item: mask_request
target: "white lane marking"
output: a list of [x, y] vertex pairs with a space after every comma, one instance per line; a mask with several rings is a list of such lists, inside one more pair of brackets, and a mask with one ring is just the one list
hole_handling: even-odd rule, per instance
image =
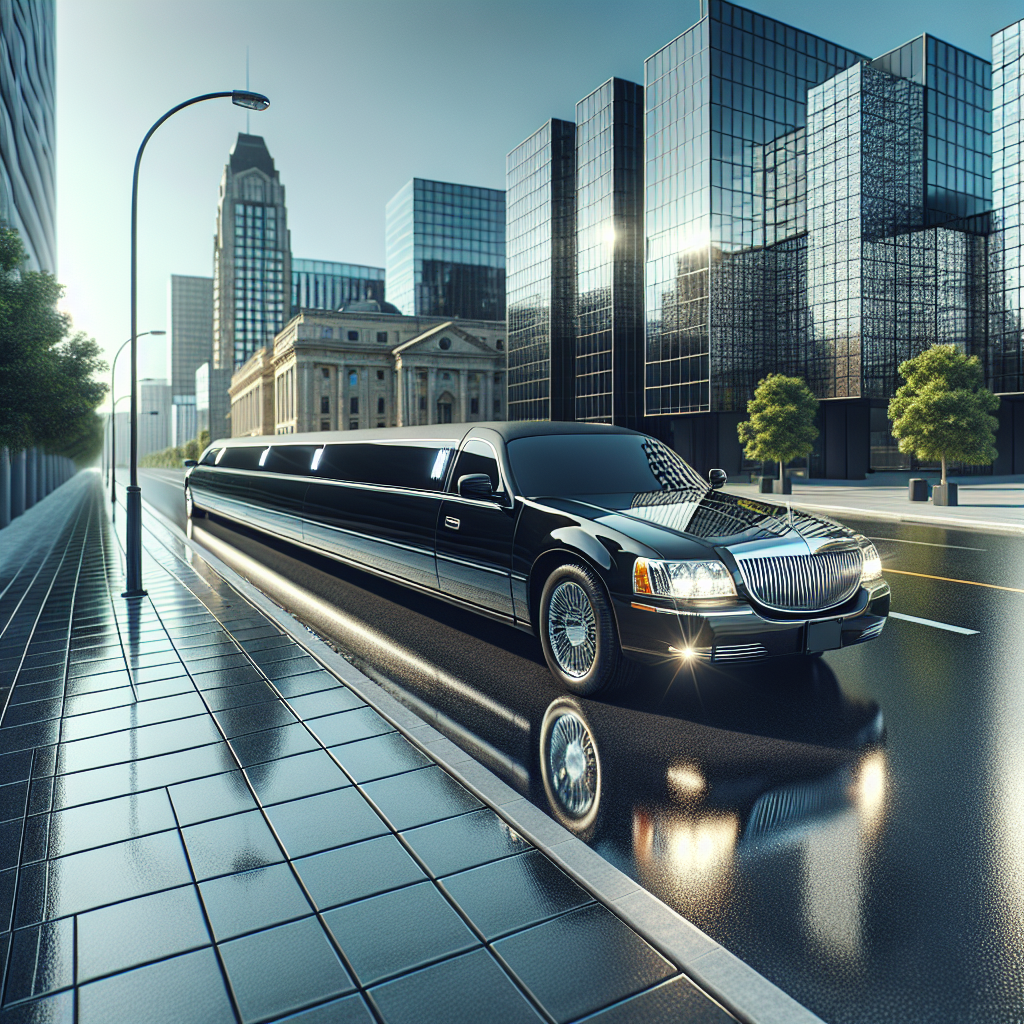
[[928, 619], [890, 611], [889, 618], [896, 618], [953, 632], [966, 635], [978, 635], [979, 631], [940, 622]]
[[985, 552], [987, 549], [957, 545], [941, 544], [930, 542], [923, 542], [911, 540], [886, 537], [875, 537], [869, 536], [868, 539], [875, 541], [880, 541], [898, 543], [912, 544], [924, 546], [928, 546]]

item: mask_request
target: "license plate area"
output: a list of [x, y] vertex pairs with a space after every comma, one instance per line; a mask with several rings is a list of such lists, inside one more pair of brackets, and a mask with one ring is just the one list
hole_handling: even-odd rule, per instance
[[813, 653], [841, 648], [841, 620], [836, 619], [813, 622], [807, 624], [806, 649], [808, 653]]

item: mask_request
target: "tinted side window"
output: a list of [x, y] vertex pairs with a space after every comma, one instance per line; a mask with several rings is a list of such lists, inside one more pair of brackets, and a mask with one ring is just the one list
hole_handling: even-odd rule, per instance
[[218, 464], [221, 468], [249, 470], [260, 470], [259, 461], [264, 450], [264, 446], [247, 446], [243, 447], [232, 447], [225, 450]]
[[217, 448], [213, 448], [207, 452], [201, 463], [203, 465], [213, 465], [220, 450]]
[[497, 493], [501, 490], [500, 476], [495, 455], [489, 444], [476, 439], [471, 439], [459, 455], [451, 481], [450, 490], [457, 493], [457, 484], [460, 477], [469, 474], [486, 474], [490, 477], [492, 490]]
[[328, 445], [320, 461], [316, 475], [354, 482], [429, 490], [440, 490], [452, 449], [437, 442], [426, 441], [402, 443], [359, 443]]
[[311, 471], [311, 465], [313, 454], [318, 448], [313, 445], [274, 445], [263, 465], [264, 471], [295, 475], [309, 475]]

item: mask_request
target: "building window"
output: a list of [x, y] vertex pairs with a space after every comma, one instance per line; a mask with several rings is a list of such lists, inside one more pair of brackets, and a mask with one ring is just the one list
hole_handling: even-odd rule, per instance
[[347, 339], [350, 341], [359, 341], [359, 334], [357, 330], [349, 330], [347, 333]]
[[359, 411], [359, 401], [358, 397], [354, 396], [350, 398], [350, 414], [354, 415], [358, 415]]
[[359, 425], [358, 420], [354, 419], [349, 421], [349, 430], [355, 430], [359, 429]]
[[328, 367], [322, 367], [321, 372], [323, 379], [329, 379], [330, 375], [330, 371]]
[[388, 336], [386, 331], [378, 331], [376, 335], [377, 342], [381, 344], [386, 344], [388, 340]]
[[322, 420], [320, 429], [325, 431], [330, 429], [330, 424], [328, 420]]
[[471, 414], [478, 414], [479, 410], [479, 399], [475, 397], [471, 399], [470, 406], [470, 410]]
[[447, 337], [442, 337], [438, 343], [439, 348], [443, 350], [447, 350], [451, 348], [451, 339]]
[[330, 398], [327, 396], [322, 396], [320, 402], [321, 410], [321, 414], [329, 414], [330, 410]]
[[421, 395], [419, 398], [419, 409], [424, 412], [426, 408], [426, 397]]
[[377, 428], [381, 428], [385, 427], [385, 423], [382, 421], [378, 421], [377, 424]]
[[378, 381], [383, 381], [385, 378], [385, 372], [382, 370], [376, 370], [376, 377]]
[[322, 338], [333, 338], [333, 329], [329, 327], [322, 328]]
[[353, 387], [357, 386], [358, 382], [358, 375], [357, 371], [351, 371], [349, 375], [349, 386]]
[[385, 410], [385, 397], [379, 397], [377, 403], [377, 412], [379, 415], [384, 414]]
[[500, 413], [501, 409], [501, 398], [495, 398], [493, 403], [494, 409], [492, 410], [496, 413]]
[[496, 349], [500, 351], [503, 350], [504, 342], [503, 344], [503, 339], [499, 338], [496, 341]]

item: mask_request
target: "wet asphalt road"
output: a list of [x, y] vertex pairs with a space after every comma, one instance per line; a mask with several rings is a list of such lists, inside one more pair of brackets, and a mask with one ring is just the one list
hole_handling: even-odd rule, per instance
[[[893, 593], [893, 611], [976, 633], [892, 618], [879, 640], [804, 663], [778, 662], [742, 670], [648, 671], [637, 689], [612, 701], [577, 701], [598, 749], [601, 767], [599, 815], [582, 836], [605, 857], [828, 1022], [1010, 1022], [1024, 1017], [1024, 538], [843, 517], [843, 521], [876, 539]], [[440, 714], [439, 725], [509, 782], [557, 816], [541, 782], [538, 753], [542, 722], [550, 706], [562, 698], [532, 637], [244, 529], [208, 520], [196, 523], [193, 536], [230, 562], [232, 551], [248, 557], [253, 582], [269, 591], [274, 581], [258, 565], [316, 592], [324, 601], [324, 614], [311, 626], [399, 697]], [[169, 474], [145, 473], [143, 497], [185, 528], [180, 484]]]

